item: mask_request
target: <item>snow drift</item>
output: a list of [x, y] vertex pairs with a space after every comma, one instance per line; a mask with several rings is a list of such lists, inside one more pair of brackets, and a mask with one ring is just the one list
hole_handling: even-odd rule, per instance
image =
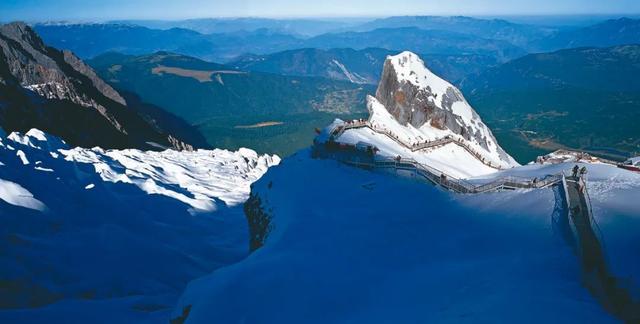
[[251, 183], [280, 161], [277, 156], [259, 155], [247, 148], [232, 152], [224, 150], [200, 150], [192, 152], [87, 149], [71, 148], [57, 138], [34, 129], [24, 134], [0, 135], [0, 268], [2, 287], [0, 295], [0, 322], [44, 322], [53, 323], [86, 322], [166, 322], [178, 295], [189, 281], [224, 265], [239, 261], [248, 254], [247, 227], [241, 204], [248, 198]]

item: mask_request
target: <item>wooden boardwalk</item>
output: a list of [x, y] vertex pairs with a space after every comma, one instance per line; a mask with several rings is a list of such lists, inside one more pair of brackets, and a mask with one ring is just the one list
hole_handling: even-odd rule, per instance
[[[640, 323], [640, 305], [608, 270], [602, 235], [592, 213], [585, 176], [566, 176], [564, 171], [541, 178], [502, 177], [485, 184], [474, 184], [466, 180], [452, 177], [437, 169], [406, 158], [386, 158], [373, 155], [368, 157], [345, 154], [334, 154], [330, 152], [323, 152], [325, 156], [336, 159], [346, 164], [368, 169], [387, 169], [412, 173], [423, 178], [432, 183], [452, 192], [467, 194], [475, 194], [505, 190], [546, 188], [559, 185], [564, 193], [558, 198], [565, 201], [555, 203], [564, 206], [568, 211], [569, 222], [581, 263], [585, 285], [607, 310], [625, 322]], [[459, 145], [484, 163], [496, 169], [500, 168], [487, 161], [465, 142], [449, 137], [412, 144], [405, 143], [395, 135], [385, 129], [378, 129], [367, 121], [359, 120], [338, 125], [330, 131], [330, 140], [334, 141], [348, 129], [361, 128], [365, 127], [388, 137], [404, 147], [413, 151], [431, 148], [452, 143]]]
[[491, 162], [483, 155], [463, 140], [449, 135], [439, 139], [429, 140], [411, 144], [403, 141], [395, 134], [385, 128], [380, 128], [366, 120], [354, 120], [337, 125], [329, 131], [330, 139], [335, 141], [346, 131], [350, 129], [367, 128], [379, 134], [384, 135], [400, 145], [414, 152], [420, 150], [424, 150], [446, 145], [452, 143], [464, 149], [479, 161], [488, 166], [495, 169], [502, 169], [499, 165]]
[[530, 178], [510, 176], [498, 178], [488, 183], [480, 184], [475, 184], [463, 179], [459, 179], [446, 174], [446, 173], [435, 168], [420, 163], [412, 159], [403, 158], [399, 159], [385, 158], [379, 158], [368, 160], [356, 159], [352, 159], [348, 157], [341, 157], [336, 159], [346, 164], [368, 169], [390, 169], [400, 171], [407, 171], [412, 172], [430, 182], [446, 189], [457, 193], [472, 194], [503, 190], [528, 189], [538, 189], [548, 187], [559, 183], [562, 179], [562, 173], [551, 175], [541, 178]]

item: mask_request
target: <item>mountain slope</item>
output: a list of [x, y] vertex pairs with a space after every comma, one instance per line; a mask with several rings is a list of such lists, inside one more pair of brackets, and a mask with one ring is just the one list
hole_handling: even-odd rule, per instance
[[485, 118], [488, 124], [499, 130], [499, 138], [512, 137], [513, 132], [525, 142], [550, 151], [564, 146], [620, 156], [640, 152], [640, 140], [635, 122], [640, 116], [640, 84], [636, 82], [640, 67], [640, 45], [630, 45], [607, 48], [584, 48], [565, 50], [543, 54], [533, 54], [486, 71], [477, 76], [470, 77], [462, 83], [463, 89], [472, 103]]
[[232, 152], [224, 150], [167, 151], [112, 150], [72, 148], [57, 138], [33, 129], [26, 133], [0, 134], [0, 242], [2, 271], [2, 288], [0, 292], [0, 322], [41, 322], [58, 323], [81, 322], [166, 322], [177, 297], [188, 281], [246, 256], [248, 248], [247, 229], [240, 204], [248, 198], [250, 184], [280, 160], [275, 156], [260, 156], [248, 149]]
[[269, 54], [291, 49], [312, 48], [328, 49], [335, 48], [352, 48], [358, 50], [372, 47], [398, 51], [406, 49], [425, 54], [470, 55], [488, 56], [495, 60], [503, 61], [524, 55], [524, 50], [505, 41], [484, 38], [473, 35], [440, 30], [426, 30], [414, 27], [388, 28], [359, 32], [328, 33], [305, 39], [267, 29], [209, 34], [202, 34], [189, 30], [178, 29], [160, 30], [129, 25], [107, 24], [69, 24], [53, 25], [39, 24], [34, 26], [48, 44], [68, 48], [84, 58], [88, 58], [111, 51], [135, 55], [146, 54], [158, 51], [169, 51], [217, 62], [227, 62], [242, 54]]
[[372, 47], [393, 50], [409, 50], [417, 53], [432, 54], [470, 54], [488, 56], [500, 61], [504, 61], [521, 56], [527, 53], [522, 49], [505, 41], [486, 39], [471, 35], [449, 31], [437, 30], [426, 30], [414, 27], [403, 27], [401, 28], [382, 28], [364, 32], [349, 32], [324, 34], [304, 41], [304, 46], [309, 47], [326, 49], [335, 48], [345, 48], [362, 49]]
[[86, 146], [97, 146], [121, 148], [126, 147], [150, 147], [148, 143], [152, 142], [166, 146], [187, 147], [173, 136], [149, 124], [134, 110], [126, 106], [126, 101], [110, 86], [97, 76], [93, 70], [69, 51], [60, 51], [46, 46], [32, 29], [21, 22], [0, 26], [0, 78], [3, 90], [0, 94], [0, 126], [8, 131], [19, 130], [25, 131], [33, 127], [38, 127], [51, 133], [60, 136], [73, 145]]
[[[370, 114], [366, 127], [347, 129], [339, 135], [329, 137], [329, 141], [356, 146], [365, 143], [375, 146], [378, 150], [378, 155], [391, 159], [399, 157], [407, 158], [432, 167], [449, 176], [460, 179], [492, 173], [519, 165], [514, 159], [501, 148], [490, 130], [475, 111], [467, 102], [459, 90], [427, 69], [423, 61], [412, 52], [404, 52], [394, 56], [389, 56], [385, 62], [382, 77], [374, 98], [369, 95], [367, 104]], [[417, 149], [421, 144], [446, 140], [452, 140], [446, 143], [422, 149]]]
[[132, 24], [157, 29], [164, 29], [179, 28], [190, 29], [204, 34], [221, 33], [249, 32], [263, 29], [284, 34], [308, 36], [312, 36], [355, 25], [359, 19], [342, 19], [338, 18], [334, 19], [277, 19], [246, 17], [241, 17], [237, 18], [209, 18], [178, 20], [166, 21], [168, 20], [135, 20], [113, 21], [109, 23], [122, 24]]
[[98, 55], [114, 51], [126, 54], [135, 55], [147, 54], [159, 51], [169, 51], [198, 57], [206, 60], [224, 62], [236, 56], [250, 52], [259, 54], [275, 52], [297, 46], [302, 40], [291, 35], [264, 29], [259, 29], [251, 31], [238, 31], [227, 33], [202, 34], [192, 30], [179, 28], [173, 28], [165, 30], [153, 29], [134, 25], [114, 24], [37, 24], [33, 27], [42, 37], [46, 43], [56, 47], [67, 48], [78, 54], [81, 58], [92, 58]]
[[166, 25], [150, 24], [154, 29], [128, 24], [37, 24], [33, 27], [42, 35], [45, 42], [56, 47], [70, 49], [84, 59], [111, 51], [137, 55], [160, 51], [169, 51], [197, 57], [210, 61], [227, 62], [242, 54], [270, 54], [282, 51], [305, 48], [329, 49], [334, 48], [352, 48], [358, 50], [372, 47], [398, 51], [407, 50], [424, 54], [473, 55], [487, 56], [502, 62], [522, 56], [527, 52], [538, 52], [585, 46], [609, 46], [639, 43], [640, 39], [638, 28], [640, 20], [624, 18], [610, 20], [585, 27], [549, 27], [520, 24], [498, 19], [481, 19], [466, 17], [407, 16], [379, 19], [317, 35], [307, 39], [294, 36], [289, 28], [295, 29], [297, 23], [287, 25], [285, 19], [266, 22], [247, 20], [248, 27], [242, 27], [244, 23], [231, 20], [213, 20], [212, 24], [230, 25], [220, 28], [209, 28], [206, 20], [201, 22], [204, 26], [200, 33], [187, 29], [175, 28], [160, 30], [172, 26], [181, 26], [187, 28], [194, 28], [189, 21], [179, 22], [170, 22]]
[[545, 50], [553, 50], [580, 47], [607, 47], [619, 45], [636, 44], [640, 44], [640, 19], [620, 18], [609, 20], [589, 26], [575, 29], [559, 31], [552, 36], [539, 41], [538, 48]]
[[273, 152], [286, 155], [308, 145], [314, 136], [313, 129], [324, 125], [337, 116], [352, 116], [363, 112], [365, 95], [371, 88], [367, 86], [319, 78], [282, 76], [268, 73], [247, 72], [181, 55], [160, 52], [155, 54], [135, 57], [115, 54], [104, 55], [89, 61], [102, 77], [116, 88], [137, 94], [142, 101], [159, 107], [185, 120], [190, 124], [198, 128], [212, 146], [235, 149], [242, 146], [251, 147], [261, 152]]
[[205, 54], [213, 48], [213, 44], [204, 38], [202, 34], [190, 30], [177, 28], [165, 30], [150, 29], [141, 26], [118, 24], [36, 24], [33, 28], [48, 45], [60, 48], [66, 48], [83, 58], [90, 58], [109, 51], [120, 51], [130, 54], [144, 54], [161, 50], [176, 51], [187, 49], [193, 53]]
[[[229, 63], [229, 65], [244, 70], [256, 71], [299, 76], [315, 76], [358, 83], [377, 84], [379, 80], [384, 61], [388, 55], [395, 55], [396, 51], [377, 48], [369, 48], [361, 50], [345, 49], [330, 49], [326, 50], [307, 48], [286, 51], [264, 55], [244, 55]], [[488, 56], [472, 55], [422, 55], [425, 59], [429, 68], [447, 80], [454, 83], [461, 80], [467, 75], [474, 74], [497, 64], [496, 60]]]
[[427, 30], [442, 30], [472, 35], [486, 39], [491, 39], [505, 41], [520, 47], [528, 49], [536, 41], [551, 35], [557, 29], [546, 27], [513, 23], [502, 19], [483, 19], [461, 16], [398, 16], [378, 19], [356, 26], [351, 29], [355, 31], [368, 31], [381, 28], [391, 28], [414, 27]]
[[[640, 262], [635, 256], [640, 240], [638, 236], [640, 205], [632, 199], [640, 194], [640, 175], [606, 163], [580, 163], [569, 160], [519, 166], [499, 147], [489, 130], [455, 87], [431, 73], [414, 53], [406, 52], [387, 58], [377, 96], [369, 98], [370, 117], [366, 128], [363, 121], [335, 122], [316, 138], [314, 149], [297, 152], [252, 185], [251, 195], [245, 206], [253, 252], [246, 259], [191, 282], [171, 315], [175, 322], [206, 323], [213, 317], [224, 322], [255, 321], [266, 323], [298, 322], [325, 323], [467, 322], [521, 321], [524, 313], [531, 322], [591, 321], [613, 323], [616, 315], [632, 321], [638, 318]], [[575, 235], [579, 206], [572, 206], [571, 217], [564, 186], [529, 189], [499, 190], [477, 194], [458, 194], [421, 177], [406, 164], [409, 157], [429, 168], [443, 170], [440, 184], [452, 177], [467, 177], [472, 183], [487, 184], [504, 178], [534, 181], [584, 166], [590, 176], [581, 191], [588, 190], [590, 225], [597, 229], [597, 247], [604, 251], [602, 270], [593, 270], [593, 262], [576, 242], [584, 238]], [[487, 168], [479, 159], [449, 143], [411, 151], [416, 143], [444, 136], [475, 147], [483, 158], [500, 165]], [[621, 295], [609, 298], [600, 291], [612, 288]], [[363, 149], [375, 145], [379, 150]]]

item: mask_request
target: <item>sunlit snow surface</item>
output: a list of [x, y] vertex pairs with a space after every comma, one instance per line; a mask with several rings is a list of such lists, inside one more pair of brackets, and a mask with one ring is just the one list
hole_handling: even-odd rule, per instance
[[0, 200], [3, 200], [8, 203], [13, 205], [35, 210], [42, 211], [46, 210], [46, 206], [41, 202], [33, 197], [33, 195], [27, 190], [18, 184], [13, 182], [0, 179]]
[[[420, 163], [428, 165], [456, 178], [466, 178], [494, 173], [498, 169], [487, 166], [461, 147], [453, 143], [430, 149], [414, 151], [400, 145], [386, 135], [375, 132], [368, 128], [360, 128], [346, 130], [337, 140], [344, 143], [355, 144], [359, 142], [364, 142], [377, 146], [380, 155], [391, 157], [400, 156], [414, 159]], [[368, 106], [370, 113], [370, 123], [379, 129], [388, 131], [398, 136], [399, 140], [409, 145], [426, 141], [440, 139], [446, 136], [458, 137], [449, 130], [442, 130], [426, 125], [418, 129], [410, 125], [401, 125], [395, 119], [374, 97], [368, 96]], [[507, 161], [502, 160], [496, 151], [497, 147], [495, 143], [491, 146], [492, 152], [488, 152], [476, 143], [467, 141], [469, 145], [479, 152], [484, 152], [484, 156], [495, 165], [499, 165], [505, 168], [513, 167], [518, 165], [510, 156]]]
[[[273, 229], [263, 246], [244, 260], [191, 283], [174, 311], [173, 316], [179, 316], [186, 307], [191, 306], [187, 323], [206, 323], [213, 319], [227, 323], [344, 323], [533, 322], [610, 322], [614, 321], [581, 284], [580, 263], [573, 249], [553, 224], [555, 200], [553, 189], [530, 190], [472, 195], [449, 194], [423, 182], [377, 172], [371, 172], [342, 165], [335, 161], [310, 159], [306, 151], [285, 160], [284, 167], [272, 169], [253, 186], [262, 203], [263, 209], [271, 213]], [[604, 165], [588, 165], [594, 212], [605, 238], [607, 255], [616, 276], [627, 278], [631, 290], [637, 293], [640, 279], [638, 254], [640, 243], [640, 175]], [[503, 173], [531, 176], [555, 173], [570, 168], [571, 164], [517, 167]]]
[[[434, 105], [442, 109], [449, 110], [461, 119], [455, 121], [462, 126], [471, 128], [471, 133], [487, 139], [488, 148], [484, 148], [474, 139], [467, 141], [476, 151], [480, 152], [489, 160], [505, 168], [519, 165], [512, 157], [500, 154], [498, 146], [490, 130], [482, 121], [480, 117], [464, 98], [462, 93], [455, 87], [429, 70], [419, 56], [409, 51], [405, 51], [396, 55], [387, 57], [388, 62], [392, 65], [399, 82], [407, 82], [423, 90], [428, 90], [433, 96], [428, 98]], [[401, 125], [389, 114], [384, 106], [374, 97], [368, 97], [367, 100], [372, 122], [388, 129], [408, 143], [441, 138], [445, 135], [453, 135], [449, 129], [442, 130], [432, 126], [429, 120], [419, 128], [415, 128], [410, 125]], [[452, 94], [461, 99], [455, 101], [449, 109], [444, 102], [449, 97], [448, 93]], [[477, 174], [483, 174], [480, 170]], [[451, 159], [447, 162], [456, 161]]]
[[135, 150], [114, 150], [106, 151], [99, 149], [88, 150], [79, 148], [61, 151], [66, 160], [93, 164], [97, 172], [104, 181], [133, 183], [147, 193], [166, 195], [190, 205], [193, 213], [212, 211], [216, 209], [215, 199], [221, 200], [228, 205], [234, 206], [245, 201], [250, 191], [250, 184], [261, 176], [269, 166], [279, 163], [278, 156], [258, 156], [254, 151], [242, 148], [237, 153], [224, 150], [201, 150], [192, 152], [168, 150], [161, 152], [151, 152]]
[[[250, 184], [257, 179], [271, 166], [280, 163], [277, 156], [260, 156], [254, 151], [242, 148], [235, 152], [224, 150], [200, 150], [192, 152], [168, 150], [160, 152], [133, 150], [112, 150], [75, 148], [69, 149], [59, 140], [34, 129], [23, 135], [14, 132], [7, 137], [8, 145], [15, 147], [23, 145], [31, 149], [51, 149], [52, 145], [66, 161], [90, 164], [103, 181], [129, 183], [133, 184], [149, 194], [158, 194], [170, 197], [190, 205], [192, 213], [214, 211], [216, 207], [216, 200], [220, 200], [230, 206], [234, 206], [245, 201], [250, 191]], [[18, 149], [16, 153], [24, 165], [29, 164], [29, 160], [23, 150]], [[38, 162], [40, 168], [47, 165], [48, 160]], [[0, 148], [9, 151], [8, 147], [0, 142]]]
[[167, 322], [178, 296], [189, 281], [224, 265], [239, 261], [248, 254], [247, 227], [241, 204], [248, 197], [251, 183], [260, 177], [269, 167], [280, 162], [277, 156], [258, 155], [253, 151], [244, 149], [234, 152], [219, 150], [188, 152], [146, 152], [135, 150], [70, 149], [63, 141], [36, 130], [32, 130], [25, 134], [13, 133], [7, 136], [0, 134], [0, 256], [0, 323], [114, 323]]

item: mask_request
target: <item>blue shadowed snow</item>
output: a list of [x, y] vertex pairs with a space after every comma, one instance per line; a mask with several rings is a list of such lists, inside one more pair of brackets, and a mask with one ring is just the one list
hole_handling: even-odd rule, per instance
[[[230, 207], [218, 200], [216, 213], [191, 214], [192, 206], [166, 195], [146, 193], [132, 183], [104, 181], [93, 164], [68, 161], [60, 152], [32, 147], [25, 139], [24, 144], [0, 137], [0, 179], [20, 185], [21, 191], [8, 191], [3, 194], [10, 202], [12, 195], [28, 193], [47, 207], [43, 210], [30, 208], [20, 202], [12, 204], [0, 197], [0, 323], [166, 323], [179, 295], [188, 282], [221, 266], [239, 261], [248, 254], [247, 226], [241, 205]], [[183, 189], [174, 184], [165, 184], [174, 190], [198, 190], [197, 186]], [[45, 142], [34, 143], [41, 146], [56, 145], [52, 137]], [[26, 165], [17, 153], [18, 149], [25, 153]], [[163, 171], [171, 172], [169, 164]], [[118, 162], [112, 162], [114, 170]], [[127, 175], [136, 170], [127, 170]]]
[[607, 322], [614, 321], [581, 285], [579, 262], [571, 248], [552, 226], [554, 196], [551, 189], [471, 196], [450, 195], [423, 183], [344, 166], [332, 161], [308, 159], [307, 152], [301, 152], [270, 171], [253, 186], [265, 209], [272, 214], [273, 229], [264, 246], [239, 263], [218, 270], [209, 276], [191, 282], [172, 315], [177, 318], [189, 305], [188, 323], [207, 323], [212, 319], [226, 323], [336, 323], [512, 322]]

